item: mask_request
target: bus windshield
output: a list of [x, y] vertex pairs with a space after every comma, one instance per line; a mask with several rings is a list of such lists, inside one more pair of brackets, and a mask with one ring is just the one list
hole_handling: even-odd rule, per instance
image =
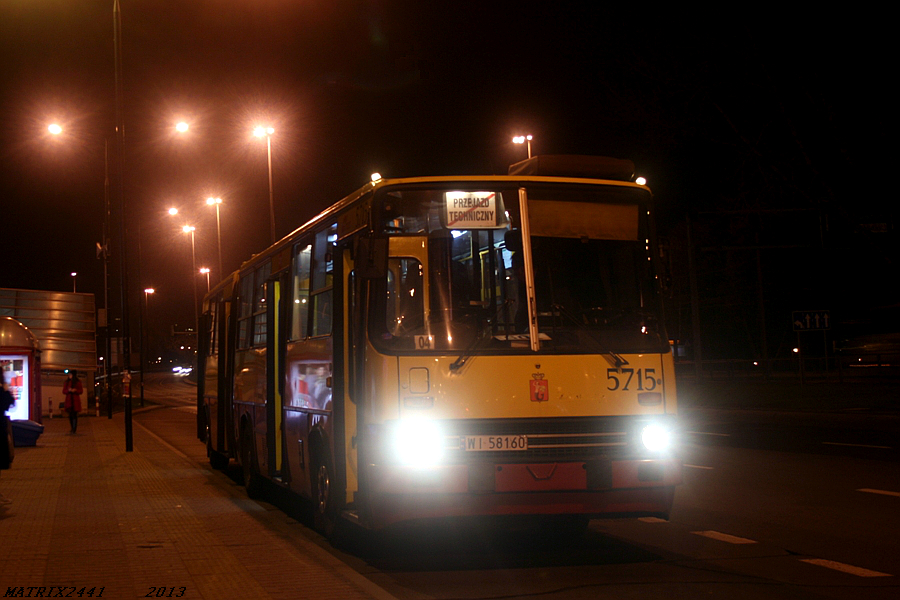
[[529, 323], [520, 198], [526, 196], [535, 302], [533, 312], [537, 322], [542, 353], [655, 352], [667, 344], [660, 327], [659, 301], [649, 240], [647, 212], [649, 192], [625, 186], [530, 184], [520, 187], [389, 188], [374, 200], [377, 232], [397, 239], [391, 239], [388, 274], [375, 292], [370, 323], [372, 338], [387, 351], [439, 350], [477, 354], [524, 352], [529, 348]]

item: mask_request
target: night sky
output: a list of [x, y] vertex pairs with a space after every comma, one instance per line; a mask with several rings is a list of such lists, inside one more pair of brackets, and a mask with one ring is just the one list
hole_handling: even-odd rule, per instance
[[[596, 154], [632, 159], [657, 196], [660, 230], [677, 256], [689, 214], [707, 247], [734, 245], [803, 246], [802, 250], [766, 250], [766, 301], [785, 296], [785, 308], [846, 307], [845, 313], [896, 303], [897, 253], [884, 255], [885, 239], [896, 240], [892, 191], [885, 184], [893, 123], [893, 33], [874, 16], [788, 14], [649, 16], [650, 6], [613, 10], [598, 3], [240, 0], [121, 0], [124, 54], [125, 185], [130, 283], [135, 307], [143, 287], [156, 287], [151, 315], [159, 328], [193, 321], [189, 237], [179, 230], [187, 221], [195, 224], [197, 265], [216, 267], [215, 211], [204, 204], [206, 196], [220, 196], [225, 271], [269, 244], [266, 146], [250, 132], [255, 124], [271, 124], [277, 232], [280, 237], [367, 181], [371, 172], [394, 176], [505, 173], [508, 164], [525, 158], [525, 147], [510, 143], [515, 134], [532, 133], [534, 154]], [[114, 136], [113, 0], [3, 0], [0, 4], [0, 207], [1, 287], [70, 291], [75, 270], [78, 290], [102, 296], [102, 264], [95, 256], [103, 217], [104, 139]], [[707, 258], [708, 302], [744, 272], [739, 251], [735, 263]], [[863, 307], [847, 299], [846, 288], [863, 286], [871, 302]], [[53, 121], [65, 127], [63, 135], [51, 137], [45, 128]], [[712, 215], [717, 211], [757, 215], [743, 220]], [[181, 119], [191, 124], [188, 134], [176, 135], [173, 126]], [[803, 274], [793, 293], [782, 286]], [[171, 205], [182, 209], [179, 218], [165, 215]], [[757, 271], [747, 267], [751, 295]]]

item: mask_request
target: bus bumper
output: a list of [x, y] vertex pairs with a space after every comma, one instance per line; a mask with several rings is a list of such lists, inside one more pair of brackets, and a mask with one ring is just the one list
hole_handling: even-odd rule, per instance
[[679, 459], [668, 458], [643, 460], [605, 460], [565, 463], [490, 463], [445, 465], [423, 468], [416, 468], [387, 465], [370, 465], [371, 481], [378, 482], [368, 499], [367, 522], [376, 529], [399, 521], [445, 517], [574, 514], [597, 516], [666, 516], [672, 508], [675, 486], [682, 482], [682, 465]]

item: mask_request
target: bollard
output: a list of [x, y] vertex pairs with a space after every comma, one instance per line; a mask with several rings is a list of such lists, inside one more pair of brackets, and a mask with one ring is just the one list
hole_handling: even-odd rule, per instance
[[51, 397], [48, 401], [49, 418], [52, 419], [53, 417], [53, 412], [52, 405], [53, 407], [52, 399]]

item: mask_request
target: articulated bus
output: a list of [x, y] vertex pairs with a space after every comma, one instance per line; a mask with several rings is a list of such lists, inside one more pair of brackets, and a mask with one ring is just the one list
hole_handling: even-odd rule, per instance
[[345, 519], [374, 530], [408, 520], [509, 515], [575, 524], [578, 531], [596, 516], [668, 516], [682, 464], [669, 445], [677, 413], [673, 358], [664, 328], [649, 189], [632, 181], [633, 163], [600, 157], [538, 156], [511, 166], [509, 175], [377, 179], [346, 197], [253, 258], [204, 297], [198, 401], [211, 464], [223, 468], [234, 458], [241, 466], [249, 495], [258, 494], [265, 479], [311, 501], [316, 528], [329, 535]]

